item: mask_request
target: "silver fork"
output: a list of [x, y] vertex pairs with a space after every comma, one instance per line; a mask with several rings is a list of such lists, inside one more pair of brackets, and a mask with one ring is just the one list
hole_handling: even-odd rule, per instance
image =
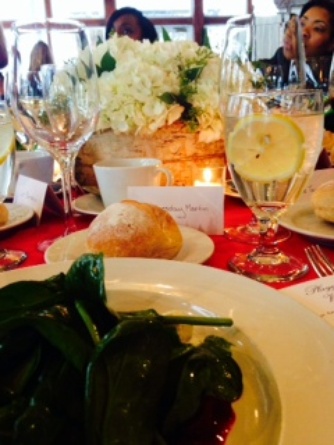
[[313, 246], [306, 247], [305, 250], [306, 255], [309, 261], [318, 275], [320, 277], [329, 276], [334, 274], [334, 265], [325, 254], [319, 245], [311, 245]]

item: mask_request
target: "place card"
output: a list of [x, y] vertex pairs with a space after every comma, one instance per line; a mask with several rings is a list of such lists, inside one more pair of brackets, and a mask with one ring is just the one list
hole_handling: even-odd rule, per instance
[[24, 175], [19, 175], [17, 181], [13, 201], [15, 204], [24, 205], [34, 210], [37, 218], [37, 223], [39, 223], [41, 218], [42, 213], [45, 202], [47, 201], [50, 208], [54, 213], [63, 213], [62, 205], [50, 186], [46, 183]]
[[219, 186], [214, 187], [210, 186], [194, 187], [164, 187], [134, 186], [128, 187], [127, 194], [128, 199], [131, 199], [157, 205], [170, 213], [179, 225], [191, 227], [201, 231], [209, 235], [219, 235], [223, 233], [224, 223], [224, 217], [223, 213], [224, 205], [224, 188]]
[[280, 290], [283, 293], [294, 299], [312, 311], [334, 327], [334, 276], [328, 276], [330, 277], [319, 278], [303, 283], [287, 287]]

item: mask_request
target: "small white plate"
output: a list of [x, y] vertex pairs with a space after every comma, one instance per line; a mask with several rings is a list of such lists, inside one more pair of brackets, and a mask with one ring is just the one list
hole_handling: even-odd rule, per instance
[[10, 203], [4, 203], [8, 209], [9, 213], [9, 218], [6, 224], [0, 226], [0, 232], [6, 231], [22, 224], [29, 220], [33, 217], [34, 213], [32, 209], [28, 207], [16, 204]]
[[100, 197], [94, 194], [90, 193], [79, 197], [72, 202], [72, 206], [74, 210], [81, 213], [91, 215], [97, 215], [102, 212], [105, 208]]
[[319, 242], [323, 242], [327, 244], [334, 243], [334, 224], [325, 221], [316, 216], [311, 203], [300, 203], [293, 206], [280, 218], [280, 225], [290, 230], [315, 239]]
[[[183, 238], [183, 245], [180, 251], [173, 260], [177, 261], [193, 263], [199, 264], [205, 262], [214, 253], [214, 244], [210, 237], [204, 233], [189, 227], [180, 227]], [[84, 253], [87, 253], [86, 238], [88, 229], [78, 231], [57, 240], [46, 250], [44, 257], [46, 263], [54, 263], [67, 260], [74, 260]]]

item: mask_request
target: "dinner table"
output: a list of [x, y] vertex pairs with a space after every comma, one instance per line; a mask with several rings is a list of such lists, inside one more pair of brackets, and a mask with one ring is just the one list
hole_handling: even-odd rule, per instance
[[[138, 261], [134, 259], [106, 262], [105, 277], [111, 277], [116, 273], [117, 279], [109, 290], [119, 311], [136, 301], [139, 309], [152, 304], [152, 289], [161, 297], [154, 300], [155, 310], [190, 311], [196, 315], [215, 314], [232, 317], [238, 327], [227, 333], [241, 348], [251, 352], [250, 357], [255, 357], [264, 373], [248, 372], [254, 365], [252, 358], [243, 362], [243, 373], [246, 383], [245, 398], [240, 407], [250, 406], [248, 394], [259, 394], [259, 399], [253, 397], [257, 405], [255, 422], [250, 411], [250, 420], [246, 422], [248, 434], [253, 435], [251, 424], [261, 428], [271, 439], [253, 443], [275, 443], [272, 433], [280, 431], [282, 445], [293, 443], [318, 443], [330, 445], [334, 436], [331, 418], [334, 407], [334, 386], [327, 384], [333, 374], [334, 364], [331, 352], [334, 347], [334, 318], [331, 304], [329, 309], [332, 313], [322, 317], [323, 308], [317, 306], [322, 300], [320, 295], [315, 295], [305, 310], [304, 295], [289, 294], [294, 287], [289, 285], [313, 286], [312, 280], [317, 278], [312, 266], [306, 275], [290, 283], [273, 283], [265, 285], [233, 273], [229, 273], [228, 260], [236, 252], [247, 252], [255, 246], [229, 240], [225, 235], [210, 235], [214, 248], [212, 255], [204, 261], [203, 265], [182, 261], [154, 260], [154, 272], [150, 260]], [[28, 255], [26, 260], [12, 272], [0, 274], [0, 283], [5, 284], [18, 280], [43, 279], [56, 270], [67, 270], [68, 263], [49, 264], [45, 266], [45, 253], [39, 249], [40, 242], [64, 236], [64, 218], [45, 203], [40, 220], [35, 217], [8, 230], [0, 230], [0, 248], [24, 250]], [[224, 195], [224, 226], [234, 226], [249, 223], [252, 213], [239, 197]], [[279, 245], [285, 251], [307, 261], [304, 249], [317, 241], [292, 231], [290, 238]], [[96, 216], [77, 210], [78, 206], [74, 205], [74, 218], [77, 230], [86, 229]], [[278, 401], [272, 409], [273, 389], [282, 404], [282, 430], [277, 430]], [[125, 293], [121, 283], [128, 280], [131, 273], [134, 281], [129, 288], [135, 285], [138, 293]], [[233, 434], [244, 436], [243, 422], [237, 423]], [[325, 251], [334, 262], [334, 248], [324, 245]], [[68, 239], [60, 238], [60, 243], [72, 244]], [[140, 293], [143, 289], [150, 289], [147, 295]], [[76, 194], [76, 201], [85, 195]], [[198, 234], [197, 238], [208, 237], [204, 234]], [[69, 236], [81, 237], [75, 232]], [[138, 303], [136, 299], [138, 295], [142, 296]], [[243, 416], [243, 407], [238, 415]], [[257, 392], [249, 389], [259, 388]], [[115, 288], [121, 292], [114, 292]]]
[[[33, 218], [20, 225], [8, 230], [0, 230], [0, 248], [24, 250], [27, 254], [27, 258], [19, 267], [21, 268], [44, 264], [45, 262], [44, 252], [38, 247], [42, 241], [55, 239], [64, 235], [64, 221], [62, 216], [56, 213], [46, 206], [44, 206], [41, 219]], [[207, 266], [227, 271], [229, 270], [228, 261], [235, 252], [247, 252], [254, 247], [249, 244], [229, 240], [223, 235], [210, 235], [214, 245], [213, 255], [202, 264]], [[248, 223], [251, 217], [251, 212], [241, 199], [226, 195], [224, 198], [224, 227], [235, 226]], [[288, 254], [293, 254], [308, 263], [304, 249], [312, 244], [317, 242], [311, 238], [291, 231], [291, 235], [287, 240], [280, 243], [280, 247]], [[316, 274], [310, 264], [308, 273], [302, 277], [292, 282], [268, 283], [272, 288], [281, 289], [292, 284], [300, 283], [317, 278]], [[74, 211], [75, 230], [81, 230], [87, 228], [95, 216]], [[334, 249], [330, 246], [323, 246], [326, 253], [334, 262]]]

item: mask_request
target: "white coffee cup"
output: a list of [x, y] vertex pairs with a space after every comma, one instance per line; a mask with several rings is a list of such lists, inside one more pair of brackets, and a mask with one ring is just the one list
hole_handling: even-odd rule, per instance
[[100, 161], [94, 164], [93, 167], [102, 200], [105, 206], [127, 199], [127, 188], [130, 186], [161, 186], [161, 174], [165, 175], [165, 180], [166, 186], [173, 185], [173, 176], [170, 170], [162, 166], [162, 162], [158, 159], [150, 158], [114, 158], [116, 159]]

